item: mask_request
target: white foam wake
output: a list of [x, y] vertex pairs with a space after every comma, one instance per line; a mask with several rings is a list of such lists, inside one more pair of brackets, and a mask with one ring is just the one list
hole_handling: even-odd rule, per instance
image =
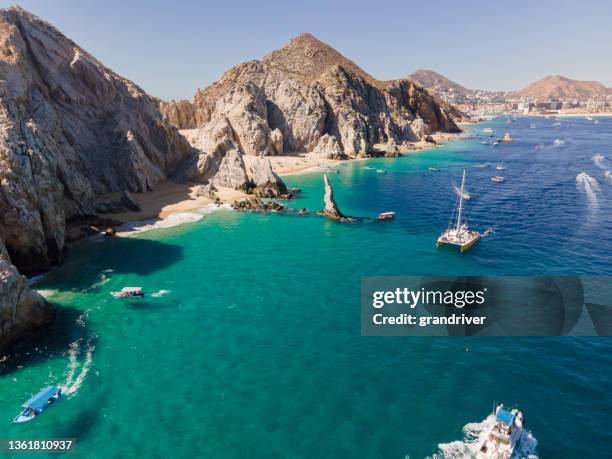
[[604, 163], [606, 159], [606, 158], [603, 154], [599, 153], [596, 153], [591, 159], [594, 164], [598, 167], [602, 169], [606, 168], [605, 167]]
[[[68, 365], [67, 369], [66, 380], [62, 386], [62, 392], [66, 395], [71, 395], [76, 393], [82, 385], [91, 367], [93, 360], [93, 354], [95, 347], [91, 338], [82, 337], [70, 343], [67, 351], [68, 359]], [[84, 328], [85, 326], [86, 312], [77, 317], [76, 324]]]
[[578, 189], [586, 193], [589, 204], [592, 207], [596, 207], [598, 204], [598, 198], [599, 184], [597, 180], [585, 172], [580, 172], [576, 177], [576, 184]]
[[609, 170], [608, 170], [604, 172], [604, 177], [608, 180], [612, 182], [612, 172]]
[[561, 146], [565, 144], [565, 141], [557, 138], [557, 139], [554, 140], [553, 143], [555, 146]]
[[156, 298], [158, 298], [166, 295], [172, 292], [169, 290], [162, 289], [152, 294], [149, 296]]
[[[438, 451], [432, 455], [432, 459], [458, 459], [479, 458], [479, 449], [485, 439], [488, 432], [495, 422], [495, 415], [489, 415], [486, 419], [480, 422], [466, 424], [463, 428], [463, 439], [454, 441], [449, 443], [443, 443], [438, 445]], [[536, 453], [537, 441], [529, 431], [524, 431], [511, 458], [513, 459], [524, 458], [537, 459]]]

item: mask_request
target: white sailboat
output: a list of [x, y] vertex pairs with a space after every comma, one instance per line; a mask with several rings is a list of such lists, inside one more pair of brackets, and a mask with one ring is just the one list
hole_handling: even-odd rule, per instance
[[437, 241], [437, 247], [447, 244], [455, 245], [460, 247], [461, 253], [467, 250], [479, 240], [481, 236], [479, 232], [468, 228], [467, 224], [462, 223], [463, 204], [464, 198], [465, 182], [466, 173], [464, 169], [458, 201], [457, 218], [457, 223], [453, 226], [449, 226], [440, 236]]

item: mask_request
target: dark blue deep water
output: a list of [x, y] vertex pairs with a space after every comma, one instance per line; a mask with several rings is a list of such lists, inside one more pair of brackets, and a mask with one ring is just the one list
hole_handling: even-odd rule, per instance
[[[352, 224], [337, 224], [315, 216], [245, 214], [218, 210], [195, 223], [119, 239], [82, 243], [72, 248], [66, 263], [37, 285], [59, 308], [54, 333], [0, 378], [0, 422], [2, 437], [78, 437], [77, 457], [267, 457], [290, 458], [341, 457], [465, 457], [482, 429], [494, 400], [520, 405], [532, 435], [522, 449], [544, 458], [609, 458], [612, 445], [612, 338], [384, 338], [360, 336], [360, 278], [368, 275], [473, 274], [612, 274], [612, 181], [604, 175], [612, 166], [612, 120], [522, 118], [510, 123], [504, 118], [472, 127], [478, 135], [486, 125], [513, 135], [514, 143], [495, 147], [481, 144], [478, 136], [398, 159], [380, 159], [342, 164], [331, 178], [338, 203], [346, 214], [374, 218], [380, 211], [395, 210], [398, 218], [382, 225], [368, 218]], [[467, 190], [473, 195], [465, 213], [472, 227], [491, 233], [464, 255], [435, 247], [435, 240], [447, 224], [455, 202], [452, 184], [459, 184], [462, 169], [467, 169]], [[18, 426], [11, 423], [22, 401], [44, 384], [64, 384], [69, 395], [34, 422]], [[316, 210], [322, 206], [323, 185], [320, 172], [287, 177], [288, 185], [302, 187], [304, 194], [289, 205]], [[117, 301], [108, 294], [126, 285], [141, 285], [153, 295], [141, 301]], [[387, 175], [364, 169], [367, 165], [386, 168]], [[500, 174], [507, 178], [504, 184], [493, 183], [489, 177]]]

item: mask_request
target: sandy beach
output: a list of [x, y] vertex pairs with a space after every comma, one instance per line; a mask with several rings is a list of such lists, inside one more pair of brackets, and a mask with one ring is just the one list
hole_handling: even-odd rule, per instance
[[[161, 226], [173, 226], [202, 218], [202, 211], [216, 208], [211, 198], [196, 195], [196, 184], [181, 184], [170, 182], [165, 182], [156, 186], [154, 190], [144, 193], [132, 193], [132, 196], [137, 202], [142, 210], [100, 215], [120, 223], [117, 229], [117, 236], [124, 236]], [[357, 158], [345, 160], [333, 160], [314, 153], [297, 153], [293, 155], [267, 157], [270, 161], [274, 172], [280, 176], [287, 176], [314, 171], [320, 171], [322, 167], [330, 166], [348, 161], [364, 161], [371, 158]], [[436, 143], [422, 141], [410, 143], [407, 148], [402, 151], [402, 155], [409, 154], [441, 146], [447, 142], [470, 134], [469, 123], [462, 123], [463, 133], [438, 133], [431, 135]], [[223, 205], [227, 207], [236, 200], [247, 196], [244, 192], [224, 187], [217, 187], [217, 194]], [[247, 167], [259, 158], [251, 156], [244, 156], [244, 160]], [[114, 193], [105, 196], [112, 200], [120, 199], [120, 193]], [[78, 232], [83, 228], [73, 228], [72, 231]], [[376, 145], [375, 148], [384, 148], [384, 145]], [[165, 225], [159, 223], [168, 220]]]

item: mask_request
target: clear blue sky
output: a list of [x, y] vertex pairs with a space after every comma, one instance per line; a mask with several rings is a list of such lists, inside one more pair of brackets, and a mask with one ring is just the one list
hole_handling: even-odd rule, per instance
[[[612, 87], [612, 1], [444, 1], [377, 0], [363, 1], [267, 1], [217, 0], [210, 2], [186, 1], [123, 1], [21, 0], [19, 5], [50, 22], [116, 72], [134, 81], [151, 94], [165, 99], [191, 98], [197, 87], [204, 87], [219, 78], [224, 71], [243, 61], [261, 57], [270, 51], [281, 47], [292, 37], [303, 31], [311, 33], [332, 46], [379, 79], [400, 78], [419, 68], [433, 69], [467, 87], [487, 89], [517, 89], [548, 74], [560, 74], [577, 79], [594, 79]], [[0, 0], [3, 7], [15, 4]]]

